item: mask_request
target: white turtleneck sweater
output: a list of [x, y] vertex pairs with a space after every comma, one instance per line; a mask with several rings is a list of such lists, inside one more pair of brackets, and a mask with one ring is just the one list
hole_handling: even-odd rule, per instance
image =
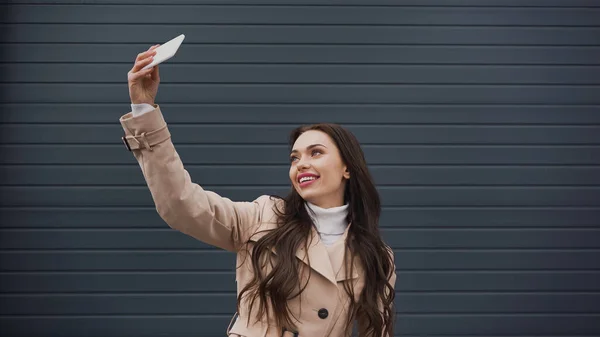
[[316, 226], [322, 242], [328, 247], [342, 237], [348, 225], [346, 218], [348, 213], [348, 204], [341, 206], [324, 209], [309, 202], [305, 202], [305, 206], [308, 212]]
[[[321, 241], [327, 246], [329, 246], [342, 237], [347, 226], [348, 225], [346, 219], [348, 211], [348, 204], [342, 206], [325, 209], [315, 205], [309, 202], [305, 202], [305, 206], [308, 212], [316, 226], [320, 236]], [[139, 104], [131, 104], [132, 110], [134, 117], [153, 110], [154, 106], [144, 103]]]

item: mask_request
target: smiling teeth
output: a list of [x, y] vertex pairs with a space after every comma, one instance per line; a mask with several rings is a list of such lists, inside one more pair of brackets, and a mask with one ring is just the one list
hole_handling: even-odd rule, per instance
[[306, 181], [312, 180], [316, 180], [318, 178], [314, 177], [304, 177], [302, 178], [301, 178], [299, 182], [302, 183]]

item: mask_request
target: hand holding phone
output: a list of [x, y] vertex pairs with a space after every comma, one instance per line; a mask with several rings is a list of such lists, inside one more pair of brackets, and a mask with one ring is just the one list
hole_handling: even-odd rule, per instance
[[186, 35], [182, 34], [161, 45], [155, 49], [156, 53], [152, 62], [141, 69], [145, 70], [155, 66], [171, 58], [175, 55], [183, 41]]
[[183, 34], [162, 45], [155, 45], [151, 47], [145, 52], [138, 54], [133, 67], [128, 73], [128, 83], [130, 99], [133, 104], [147, 103], [153, 105], [156, 97], [160, 80], [158, 65], [174, 56], [182, 42], [185, 36]]

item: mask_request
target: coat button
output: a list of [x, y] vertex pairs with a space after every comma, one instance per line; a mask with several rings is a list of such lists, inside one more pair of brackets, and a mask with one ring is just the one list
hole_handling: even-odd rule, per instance
[[328, 317], [328, 310], [324, 308], [323, 308], [318, 311], [318, 316], [322, 319], [324, 319]]

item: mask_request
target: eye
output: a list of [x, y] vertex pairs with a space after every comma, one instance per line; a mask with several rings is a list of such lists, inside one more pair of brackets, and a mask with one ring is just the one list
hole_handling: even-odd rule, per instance
[[298, 158], [295, 156], [291, 156], [290, 158], [290, 162], [292, 162], [296, 159]]
[[322, 154], [321, 150], [317, 149], [315, 149], [312, 151], [312, 155], [315, 155], [315, 151], [316, 152], [320, 154]]

